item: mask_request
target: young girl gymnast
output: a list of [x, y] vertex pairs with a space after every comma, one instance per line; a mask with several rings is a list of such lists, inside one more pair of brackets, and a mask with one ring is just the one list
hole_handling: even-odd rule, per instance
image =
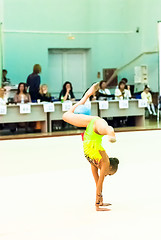
[[[92, 173], [96, 184], [96, 200], [95, 205], [97, 211], [108, 211], [111, 209], [99, 207], [101, 206], [107, 206], [111, 204], [103, 203], [102, 188], [103, 190], [103, 182], [106, 175], [112, 175], [117, 172], [119, 161], [117, 158], [109, 158], [102, 145], [102, 138], [104, 135], [108, 135], [108, 140], [113, 143], [116, 141], [114, 130], [111, 126], [109, 126], [105, 120], [97, 116], [89, 116], [82, 114], [75, 114], [74, 112], [79, 105], [83, 105], [92, 94], [93, 96], [99, 88], [99, 83], [96, 83], [86, 92], [84, 96], [79, 102], [72, 106], [70, 110], [63, 114], [63, 120], [75, 126], [80, 127], [86, 127], [86, 131], [82, 137], [83, 139], [83, 144], [84, 152], [86, 159], [90, 162], [91, 166]], [[100, 171], [98, 174], [98, 169]]]

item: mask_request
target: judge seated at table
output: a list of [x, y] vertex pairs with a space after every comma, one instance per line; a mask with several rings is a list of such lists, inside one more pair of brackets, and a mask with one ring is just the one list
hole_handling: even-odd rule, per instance
[[[20, 82], [18, 86], [18, 88], [17, 92], [14, 97], [14, 101], [15, 103], [19, 103], [23, 104], [31, 102], [31, 98], [29, 93], [27, 93], [26, 88], [26, 84], [22, 82]], [[9, 126], [10, 130], [12, 133], [16, 132], [17, 129], [21, 128], [25, 128], [25, 131], [28, 132], [29, 130], [29, 123], [25, 122], [20, 122], [22, 123], [10, 123]]]
[[71, 82], [66, 81], [63, 86], [63, 88], [60, 93], [59, 96], [59, 101], [64, 101], [69, 100], [74, 101], [75, 99], [75, 97], [73, 92], [73, 88]]
[[27, 93], [25, 85], [26, 85], [26, 84], [22, 82], [20, 83], [19, 83], [17, 92], [14, 97], [14, 102], [17, 103], [23, 103], [21, 104], [31, 102], [31, 98], [29, 93]]
[[101, 81], [100, 82], [100, 88], [97, 93], [96, 96], [97, 94], [97, 99], [100, 100], [111, 100], [112, 99], [111, 94], [109, 89], [107, 89], [107, 82], [103, 80]]
[[40, 87], [39, 93], [37, 98], [39, 98], [37, 99], [41, 101], [39, 102], [51, 102], [51, 95], [48, 91], [48, 86], [46, 84], [42, 84]]
[[126, 83], [124, 81], [120, 81], [118, 86], [119, 87], [115, 89], [115, 99], [117, 100], [130, 99], [131, 97], [131, 93], [129, 88], [127, 89], [125, 89]]
[[7, 103], [7, 99], [5, 95], [5, 89], [4, 88], [0, 88], [0, 104], [5, 105]]

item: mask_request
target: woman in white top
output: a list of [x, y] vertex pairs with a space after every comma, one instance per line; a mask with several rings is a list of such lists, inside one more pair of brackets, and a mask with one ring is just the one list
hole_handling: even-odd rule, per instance
[[150, 115], [153, 115], [151, 114], [156, 115], [157, 115], [155, 111], [155, 109], [154, 105], [152, 101], [152, 95], [151, 95], [149, 87], [146, 86], [141, 94], [141, 98], [147, 101], [147, 107]]
[[[5, 96], [5, 89], [4, 88], [0, 88], [0, 105], [5, 105], [7, 101], [7, 98]], [[2, 130], [4, 128], [4, 124], [0, 124], [0, 130]]]
[[118, 86], [119, 87], [115, 89], [115, 99], [118, 100], [128, 99], [131, 98], [131, 93], [129, 88], [127, 89], [125, 89], [126, 83], [124, 81], [120, 81]]
[[100, 82], [100, 88], [98, 92], [98, 100], [107, 100], [108, 95], [112, 95], [111, 94], [109, 90], [108, 88], [107, 90], [107, 82], [103, 80]]
[[0, 88], [0, 104], [5, 105], [7, 101], [6, 97], [5, 96], [5, 89], [4, 88]]

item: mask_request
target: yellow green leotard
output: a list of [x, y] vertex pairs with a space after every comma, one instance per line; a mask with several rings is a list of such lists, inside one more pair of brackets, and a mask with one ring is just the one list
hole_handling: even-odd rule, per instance
[[88, 125], [84, 134], [83, 144], [84, 152], [85, 156], [89, 162], [95, 165], [99, 165], [99, 163], [102, 157], [99, 151], [105, 151], [105, 150], [102, 145], [102, 139], [103, 135], [100, 135], [94, 132], [93, 128], [94, 122], [99, 118], [97, 117], [95, 118], [93, 118]]

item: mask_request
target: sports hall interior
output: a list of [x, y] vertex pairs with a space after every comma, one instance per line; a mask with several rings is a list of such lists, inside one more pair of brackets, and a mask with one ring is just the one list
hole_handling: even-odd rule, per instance
[[[143, 91], [145, 85], [148, 85], [152, 94], [153, 101], [158, 116], [149, 116], [147, 109], [145, 107], [145, 119], [144, 124], [139, 125], [134, 123], [130, 124], [114, 125], [116, 131], [144, 129], [156, 129], [160, 128], [160, 115], [158, 109], [160, 91], [159, 66], [159, 48], [158, 23], [160, 20], [160, 1], [134, 1], [118, 0], [110, 1], [106, 0], [96, 1], [98, 0], [90, 1], [85, 0], [79, 1], [70, 0], [52, 1], [31, 1], [19, 0], [11, 1], [7, 0], [1, 1], [0, 14], [0, 41], [1, 39], [0, 51], [1, 59], [0, 70], [7, 69], [7, 77], [10, 79], [12, 87], [12, 96], [16, 92], [19, 82], [26, 82], [28, 76], [32, 71], [34, 64], [40, 64], [42, 69], [40, 76], [41, 78], [41, 84], [46, 84], [55, 102], [58, 98], [60, 92], [65, 81], [71, 81], [76, 100], [81, 98], [86, 89], [90, 87], [92, 83], [104, 80], [108, 81], [114, 72], [116, 76], [113, 79], [111, 83], [107, 86], [112, 94], [114, 94], [115, 89], [122, 78], [126, 78], [131, 88], [132, 94], [132, 98], [137, 99], [139, 94]], [[29, 137], [45, 135], [62, 135], [79, 133], [81, 129], [74, 129], [68, 125], [64, 130], [59, 122], [60, 118], [54, 117], [51, 123], [47, 123], [47, 130], [38, 132], [30, 131], [26, 132], [20, 127], [17, 132], [13, 134], [4, 127], [1, 131], [1, 138], [16, 138], [23, 135]], [[142, 79], [138, 80], [136, 75], [139, 68], [144, 68]], [[12, 114], [9, 120], [0, 121], [5, 125], [9, 122], [12, 123]], [[106, 114], [107, 119], [111, 123], [114, 119], [110, 117]], [[28, 119], [23, 116], [23, 121]], [[32, 114], [33, 106], [30, 115]]]
[[[99, 240], [130, 240], [160, 240], [161, 202], [160, 182], [161, 182], [160, 144], [161, 116], [160, 112], [161, 76], [159, 69], [161, 68], [160, 56], [161, 42], [161, 0], [8, 0], [0, 0], [0, 240]], [[62, 121], [62, 115], [76, 101], [65, 101], [59, 98], [63, 85], [67, 81], [72, 83], [75, 100], [79, 100], [92, 84], [104, 79], [111, 94], [110, 99], [88, 101], [86, 106], [91, 114], [104, 118], [114, 129], [116, 133], [116, 143], [109, 143], [107, 136], [103, 136], [103, 145], [109, 157], [115, 157], [119, 159], [118, 172], [113, 176], [107, 176], [104, 182], [103, 189], [104, 202], [111, 203], [110, 211], [98, 212], [95, 208], [95, 184], [89, 162], [84, 158], [81, 135], [84, 129], [74, 127]], [[47, 86], [50, 94], [50, 102], [36, 100], [25, 104], [23, 99], [18, 103], [14, 101], [20, 83], [25, 88], [28, 76], [32, 73], [35, 63], [42, 67], [38, 75], [42, 85]], [[115, 92], [122, 79], [127, 79], [130, 87], [131, 97], [119, 100], [115, 100]], [[142, 101], [141, 96], [145, 86], [149, 87], [156, 114], [150, 114], [147, 108], [146, 101]], [[5, 80], [1, 74], [4, 69], [7, 74]], [[4, 104], [4, 94], [10, 94]]]

